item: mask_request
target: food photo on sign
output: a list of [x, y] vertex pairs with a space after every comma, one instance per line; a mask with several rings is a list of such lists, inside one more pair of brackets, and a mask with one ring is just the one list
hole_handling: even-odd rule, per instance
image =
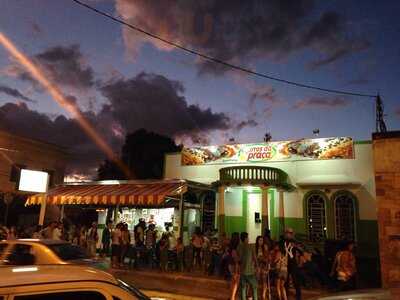
[[182, 153], [182, 165], [194, 165], [213, 164], [236, 163], [278, 161], [290, 160], [335, 159], [350, 159], [354, 158], [353, 141], [351, 137], [337, 137], [333, 138], [303, 139], [292, 141], [271, 142], [267, 143], [243, 144], [199, 147], [183, 148]]

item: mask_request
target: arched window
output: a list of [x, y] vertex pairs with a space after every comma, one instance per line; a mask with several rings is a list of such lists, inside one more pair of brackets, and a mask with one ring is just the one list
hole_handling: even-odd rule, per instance
[[325, 202], [325, 198], [322, 193], [317, 191], [318, 192], [311, 192], [306, 196], [307, 218], [309, 238], [312, 241], [320, 241], [326, 238], [326, 221]]
[[344, 191], [345, 192], [340, 192], [334, 195], [335, 219], [335, 238], [339, 240], [355, 240], [355, 197], [350, 192]]

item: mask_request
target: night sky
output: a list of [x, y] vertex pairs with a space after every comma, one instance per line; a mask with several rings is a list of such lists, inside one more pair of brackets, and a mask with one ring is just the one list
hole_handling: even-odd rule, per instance
[[[142, 127], [175, 138], [177, 142], [189, 145], [226, 143], [233, 136], [238, 143], [261, 142], [267, 129], [275, 141], [313, 136], [313, 129], [320, 128], [320, 137], [339, 136], [350, 136], [358, 140], [370, 139], [375, 127], [374, 99], [331, 94], [289, 86], [249, 75], [210, 63], [154, 40], [93, 13], [69, 0], [0, 0], [0, 30], [43, 69], [48, 77], [59, 86], [72, 105], [76, 105], [117, 152], [126, 134]], [[250, 69], [289, 80], [330, 88], [373, 94], [380, 93], [384, 102], [388, 129], [393, 130], [400, 128], [400, 20], [400, 1], [394, 0], [335, 1], [287, 0], [256, 1], [176, 0], [153, 1], [145, 0], [85, 0], [84, 2], [146, 30], [185, 46]], [[70, 147], [70, 151], [80, 157], [69, 172], [91, 173], [103, 156], [64, 109], [58, 106], [41, 86], [0, 46], [0, 127], [19, 134]]]

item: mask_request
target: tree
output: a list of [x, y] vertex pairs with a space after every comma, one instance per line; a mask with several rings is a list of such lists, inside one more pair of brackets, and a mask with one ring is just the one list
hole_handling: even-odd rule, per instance
[[127, 179], [123, 172], [120, 169], [114, 162], [106, 159], [102, 163], [97, 170], [97, 179], [100, 180], [122, 180]]
[[163, 176], [163, 170], [165, 155], [167, 153], [176, 152], [180, 152], [182, 147], [177, 145], [173, 139], [153, 132], [149, 132], [144, 129], [140, 129], [135, 132], [127, 135], [124, 146], [122, 148], [122, 160], [128, 167], [132, 171], [133, 175], [136, 179], [161, 179]]
[[[153, 132], [149, 132], [144, 129], [140, 129], [132, 133], [127, 135], [122, 150], [122, 160], [132, 172], [133, 179], [159, 179], [163, 178], [163, 170], [165, 154], [173, 152], [180, 152], [182, 147], [177, 145], [176, 144], [173, 139]], [[115, 179], [126, 179], [122, 171], [121, 172], [115, 163], [105, 160], [98, 169], [98, 180]]]

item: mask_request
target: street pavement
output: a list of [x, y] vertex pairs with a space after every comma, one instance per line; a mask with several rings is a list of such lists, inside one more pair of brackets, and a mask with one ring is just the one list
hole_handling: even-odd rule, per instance
[[[227, 299], [229, 294], [229, 282], [215, 278], [208, 278], [202, 277], [197, 274], [188, 275], [179, 273], [164, 273], [157, 270], [142, 271], [132, 270], [117, 270], [113, 269], [108, 272], [112, 272], [115, 276], [127, 282], [148, 293], [151, 292], [152, 295], [159, 293], [166, 293], [170, 295], [167, 299]], [[175, 298], [171, 298], [173, 294]]]
[[[213, 299], [218, 300], [223, 299], [225, 300], [229, 298], [229, 283], [226, 281], [217, 277], [213, 277], [207, 276], [200, 272], [185, 273], [163, 272], [156, 270], [123, 270], [111, 269], [109, 271], [119, 278], [135, 286], [140, 289], [146, 294], [152, 297], [157, 297], [172, 300], [191, 299], [195, 300], [199, 299]], [[304, 290], [303, 295], [303, 299], [309, 299], [321, 294], [320, 290], [316, 291], [312, 290]]]

